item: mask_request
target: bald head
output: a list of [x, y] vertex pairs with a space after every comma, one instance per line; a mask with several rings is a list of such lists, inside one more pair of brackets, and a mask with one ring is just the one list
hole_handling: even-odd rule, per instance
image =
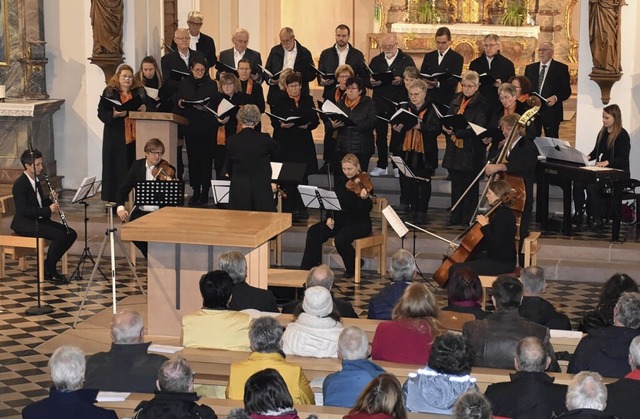
[[547, 353], [543, 343], [538, 337], [526, 337], [518, 342], [516, 347], [515, 368], [518, 371], [533, 372], [544, 372], [548, 366], [551, 360]]
[[306, 286], [308, 288], [315, 286], [322, 286], [330, 291], [333, 285], [334, 280], [335, 276], [333, 272], [329, 266], [325, 264], [322, 264], [311, 269], [307, 277]]
[[552, 43], [548, 42], [543, 42], [539, 44], [538, 50], [540, 62], [543, 64], [545, 64], [549, 62], [553, 56], [554, 52], [554, 47]]
[[122, 310], [113, 316], [111, 324], [111, 335], [113, 343], [124, 344], [133, 344], [142, 343], [144, 338], [144, 325], [142, 317], [138, 312], [131, 310]]
[[392, 33], [387, 33], [382, 36], [380, 46], [386, 58], [390, 58], [395, 56], [398, 50], [397, 40], [397, 36]]

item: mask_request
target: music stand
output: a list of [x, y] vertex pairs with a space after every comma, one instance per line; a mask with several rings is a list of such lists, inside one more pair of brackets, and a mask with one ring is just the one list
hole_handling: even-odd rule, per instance
[[135, 192], [135, 200], [134, 204], [137, 206], [156, 206], [160, 207], [169, 206], [184, 206], [184, 182], [180, 181], [172, 181], [150, 180], [148, 181], [140, 181], [136, 183]]
[[218, 205], [219, 204], [228, 204], [229, 202], [230, 180], [211, 180], [212, 192], [213, 196], [214, 204]]
[[401, 173], [408, 178], [419, 180], [426, 182], [431, 182], [431, 179], [417, 176], [413, 173], [409, 166], [398, 156], [391, 156], [392, 161], [395, 163]]
[[303, 185], [299, 185], [298, 188], [304, 204], [308, 208], [316, 208], [329, 211], [330, 210], [341, 211], [341, 206], [335, 191], [330, 191], [319, 188], [315, 186]]
[[[88, 258], [95, 266], [95, 261], [91, 253], [88, 243], [88, 223], [89, 219], [87, 213], [87, 209], [89, 205], [85, 200], [96, 195], [97, 192], [101, 185], [101, 181], [96, 181], [96, 176], [85, 177], [82, 182], [76, 193], [71, 201], [72, 204], [79, 203], [84, 205], [84, 248], [77, 265], [73, 272], [66, 281], [67, 285], [75, 276], [77, 280], [83, 279], [83, 274], [86, 261]], [[108, 279], [104, 272], [98, 267], [100, 273], [107, 281]]]

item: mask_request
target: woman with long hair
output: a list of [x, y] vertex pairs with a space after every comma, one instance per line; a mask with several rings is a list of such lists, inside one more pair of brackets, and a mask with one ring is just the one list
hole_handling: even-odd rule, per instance
[[447, 295], [448, 305], [442, 308], [442, 310], [473, 314], [478, 319], [485, 319], [490, 313], [481, 309], [481, 303], [483, 292], [481, 281], [477, 273], [469, 268], [459, 268], [450, 277], [447, 283]]
[[407, 413], [404, 402], [401, 385], [395, 376], [388, 373], [384, 373], [373, 379], [365, 388], [357, 399], [355, 404], [348, 415], [344, 416], [344, 419], [407, 419]]
[[613, 314], [614, 308], [623, 292], [638, 292], [639, 288], [635, 281], [628, 275], [623, 273], [616, 273], [607, 280], [603, 286], [599, 298], [598, 305], [591, 311], [585, 313], [578, 327], [578, 330], [588, 333], [595, 329], [608, 327], [613, 325]]
[[140, 81], [145, 88], [148, 98], [147, 105], [148, 111], [161, 111], [162, 103], [166, 104], [170, 97], [166, 97], [166, 94], [163, 95], [165, 89], [162, 89], [164, 80], [157, 62], [153, 56], [145, 56], [142, 60], [138, 71], [134, 74], [134, 78]]
[[244, 391], [244, 409], [246, 413], [250, 415], [251, 419], [299, 419], [298, 415], [293, 405], [293, 399], [281, 374], [276, 370], [272, 368], [267, 368], [252, 375], [245, 384]]

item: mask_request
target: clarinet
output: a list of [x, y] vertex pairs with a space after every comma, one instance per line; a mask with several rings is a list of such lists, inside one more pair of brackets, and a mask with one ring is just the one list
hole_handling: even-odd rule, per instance
[[[49, 177], [48, 175], [43, 173], [43, 176], [48, 187], [50, 191], [52, 201], [57, 204], [59, 204], [57, 197], [57, 195], [50, 182]], [[69, 227], [64, 213], [62, 209], [58, 206], [58, 212], [60, 216], [62, 222], [66, 229], [67, 235], [69, 232]]]

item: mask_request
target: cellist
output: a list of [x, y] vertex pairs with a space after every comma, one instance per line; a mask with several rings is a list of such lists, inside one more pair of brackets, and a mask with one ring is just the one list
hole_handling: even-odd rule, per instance
[[516, 262], [515, 240], [516, 232], [516, 221], [514, 213], [504, 201], [514, 194], [511, 187], [505, 180], [497, 180], [489, 183], [486, 195], [488, 203], [493, 207], [497, 205], [490, 218], [482, 214], [476, 215], [476, 222], [481, 226], [480, 230], [483, 236], [466, 262], [453, 264], [449, 269], [449, 277], [459, 268], [469, 268], [473, 270], [479, 275], [498, 275], [513, 272]]
[[[503, 163], [490, 164], [486, 166], [485, 173], [489, 176], [499, 172], [504, 172], [522, 177], [524, 182], [526, 195], [524, 207], [520, 224], [519, 247], [520, 251], [519, 258], [519, 262], [520, 266], [524, 266], [524, 255], [522, 251], [524, 238], [528, 236], [528, 227], [531, 216], [533, 205], [533, 187], [537, 162], [538, 150], [531, 138], [525, 135], [525, 126], [519, 126], [516, 134], [506, 155], [507, 161]], [[499, 126], [505, 137], [509, 139], [509, 135], [513, 128], [518, 122], [520, 115], [516, 113], [504, 116], [500, 119]]]

